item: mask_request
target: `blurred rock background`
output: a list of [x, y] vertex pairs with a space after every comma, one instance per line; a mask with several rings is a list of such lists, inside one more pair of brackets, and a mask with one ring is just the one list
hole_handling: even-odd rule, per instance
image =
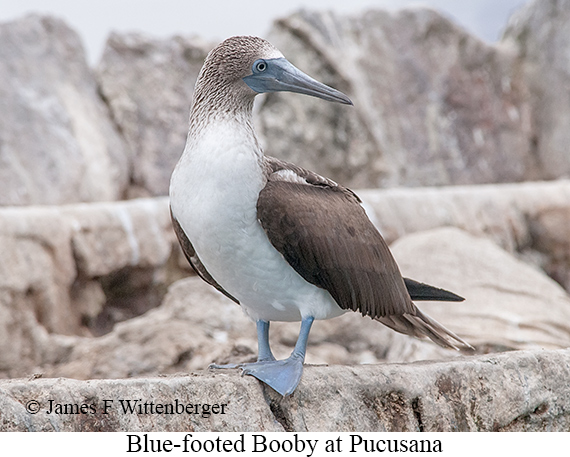
[[[376, 10], [352, 16], [319, 11], [301, 11], [276, 21], [267, 36], [293, 63], [316, 78], [347, 93], [355, 103], [351, 109], [292, 94], [267, 94], [256, 103], [256, 123], [267, 153], [308, 167], [358, 191], [372, 218], [390, 244], [405, 275], [456, 291], [468, 299], [462, 304], [420, 304], [421, 308], [471, 342], [480, 353], [520, 349], [556, 349], [570, 346], [570, 59], [570, 0], [531, 1], [511, 18], [500, 41], [486, 44], [434, 10], [418, 8], [391, 12]], [[195, 37], [152, 38], [138, 33], [112, 33], [99, 62], [91, 69], [77, 33], [59, 18], [30, 15], [0, 25], [0, 377], [20, 377], [38, 373], [82, 379], [141, 376], [204, 369], [209, 363], [253, 359], [256, 354], [255, 326], [242, 315], [240, 308], [192, 275], [171, 231], [167, 195], [170, 174], [184, 147], [192, 89], [205, 55], [216, 43]], [[315, 325], [308, 353], [308, 363], [353, 364], [456, 357], [452, 352], [395, 333], [366, 318], [351, 314]], [[291, 324], [275, 325], [272, 336], [278, 357], [288, 354], [299, 330]]]

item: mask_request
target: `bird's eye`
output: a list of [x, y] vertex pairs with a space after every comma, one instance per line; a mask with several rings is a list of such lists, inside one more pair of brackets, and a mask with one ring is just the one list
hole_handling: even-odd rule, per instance
[[263, 60], [258, 60], [254, 63], [253, 68], [255, 72], [264, 72], [267, 68], [267, 63]]

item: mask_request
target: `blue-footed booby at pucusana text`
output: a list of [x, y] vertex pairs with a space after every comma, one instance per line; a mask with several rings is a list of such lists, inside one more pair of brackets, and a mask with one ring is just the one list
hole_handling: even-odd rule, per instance
[[[294, 66], [270, 43], [260, 38], [243, 36], [228, 38], [209, 53], [197, 79], [190, 116], [189, 132], [185, 149], [173, 173], [170, 186], [170, 204], [174, 229], [187, 258], [200, 277], [240, 305], [257, 326], [259, 352], [257, 362], [217, 367], [241, 367], [244, 373], [256, 377], [284, 396], [291, 395], [301, 379], [309, 331], [314, 320], [334, 318], [349, 310], [358, 311], [401, 333], [417, 337], [427, 337], [444, 348], [470, 348], [469, 344], [419, 310], [411, 300], [462, 301], [461, 297], [450, 292], [402, 277], [385, 241], [366, 215], [359, 198], [355, 193], [331, 180], [292, 164], [264, 155], [253, 128], [252, 109], [255, 96], [261, 93], [281, 91], [296, 92], [352, 106], [351, 100], [344, 94], [309, 77]], [[286, 360], [276, 360], [269, 346], [269, 326], [271, 321], [301, 321], [300, 335], [292, 353]]]

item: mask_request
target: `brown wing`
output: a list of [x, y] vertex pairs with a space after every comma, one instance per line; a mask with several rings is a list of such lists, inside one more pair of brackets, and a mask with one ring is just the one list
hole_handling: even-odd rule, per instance
[[328, 291], [341, 308], [357, 311], [374, 318], [395, 331], [420, 338], [427, 337], [442, 347], [460, 349], [473, 349], [469, 344], [421, 311], [411, 302], [410, 293], [418, 299], [432, 299], [458, 301], [463, 299], [450, 292], [411, 280], [402, 278], [396, 263], [383, 239], [366, 215], [356, 194], [317, 174], [291, 164], [267, 156], [266, 161], [268, 183], [260, 194], [257, 205], [258, 217], [272, 244], [305, 280]]
[[173, 214], [171, 208], [171, 217], [174, 230], [183, 251], [188, 261], [194, 270], [202, 279], [222, 293], [227, 297], [239, 304], [238, 300], [221, 287], [209, 273], [199, 259], [190, 241], [176, 218]]
[[272, 244], [305, 280], [328, 291], [341, 308], [359, 311], [374, 318], [391, 315], [415, 314], [416, 309], [411, 300], [396, 263], [382, 237], [367, 217], [356, 196], [345, 188], [325, 183], [318, 185], [305, 184], [284, 180], [283, 175], [273, 174], [260, 194], [257, 205], [258, 217]]

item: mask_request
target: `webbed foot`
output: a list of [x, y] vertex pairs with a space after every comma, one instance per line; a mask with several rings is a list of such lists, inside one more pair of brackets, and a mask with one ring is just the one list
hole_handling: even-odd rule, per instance
[[243, 371], [243, 375], [249, 375], [255, 377], [272, 388], [284, 397], [292, 394], [300, 382], [303, 370], [303, 359], [293, 354], [289, 358], [282, 360], [266, 361], [244, 364], [240, 367]]

